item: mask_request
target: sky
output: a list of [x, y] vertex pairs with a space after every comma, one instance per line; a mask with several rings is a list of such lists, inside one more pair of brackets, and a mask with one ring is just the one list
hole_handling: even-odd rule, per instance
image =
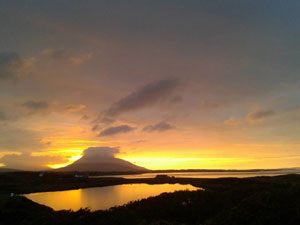
[[239, 169], [296, 167], [300, 165], [300, 20], [300, 1], [264, 0], [185, 0], [137, 1], [55, 0], [43, 1], [0, 0], [0, 165], [12, 168], [36, 170], [49, 167], [56, 168], [68, 165], [81, 157], [85, 149], [96, 147], [118, 149], [114, 156], [150, 169]]

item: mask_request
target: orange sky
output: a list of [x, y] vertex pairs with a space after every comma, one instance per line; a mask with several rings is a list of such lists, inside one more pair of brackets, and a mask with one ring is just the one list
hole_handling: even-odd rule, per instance
[[68, 4], [39, 1], [30, 2], [12, 1], [0, 6], [0, 25], [2, 32], [0, 47], [0, 166], [36, 170], [49, 167], [56, 168], [67, 165], [80, 158], [84, 150], [90, 147], [116, 147], [120, 152], [115, 156], [150, 169], [237, 169], [297, 167], [300, 163], [300, 123], [299, 34], [299, 22], [298, 3], [272, 2], [272, 6], [261, 7], [261, 1], [237, 2], [192, 1], [176, 2], [167, 0], [162, 2], [155, 1], [128, 4], [121, 1], [110, 3], [99, 1], [91, 1], [84, 7], [78, 3]]

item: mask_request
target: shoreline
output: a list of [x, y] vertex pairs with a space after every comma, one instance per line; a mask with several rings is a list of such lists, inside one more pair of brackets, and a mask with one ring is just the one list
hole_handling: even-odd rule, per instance
[[[36, 225], [45, 224], [49, 225], [56, 224], [75, 224], [136, 225], [146, 224], [177, 225], [191, 225], [195, 224], [212, 225], [246, 225], [260, 224], [287, 225], [298, 224], [300, 217], [299, 211], [300, 205], [300, 175], [292, 174], [269, 177], [263, 176], [247, 178], [183, 178], [161, 177], [154, 179], [139, 179], [135, 180], [117, 179], [90, 179], [92, 183], [85, 183], [86, 178], [76, 178], [64, 177], [67, 187], [60, 186], [56, 181], [62, 181], [58, 175], [49, 174], [42, 178], [28, 174], [14, 179], [0, 175], [2, 181], [6, 181], [6, 185], [1, 181], [0, 185], [0, 206], [1, 224], [11, 225], [22, 224]], [[36, 203], [22, 196], [9, 197], [8, 187], [24, 193], [28, 191], [53, 190], [70, 190], [75, 187], [79, 188], [90, 187], [97, 185], [127, 184], [132, 182], [153, 184], [168, 183], [188, 184], [206, 189], [203, 191], [180, 191], [172, 193], [163, 193], [157, 196], [132, 202], [121, 206], [113, 207], [108, 210], [100, 210], [92, 211], [85, 209], [74, 211], [65, 210], [55, 211], [49, 207]], [[261, 223], [256, 222], [259, 217]]]
[[26, 194], [43, 192], [60, 191], [80, 189], [87, 188], [111, 186], [125, 184], [135, 184], [139, 183], [152, 184], [162, 184], [166, 183], [173, 184], [177, 183], [180, 184], [190, 184], [194, 186], [207, 189], [212, 187], [212, 184], [222, 183], [226, 183], [238, 180], [242, 180], [249, 181], [257, 179], [264, 179], [266, 180], [278, 177], [291, 176], [300, 176], [296, 174], [291, 174], [268, 176], [260, 176], [239, 178], [237, 177], [207, 178], [183, 178], [164, 175], [159, 175], [154, 178], [131, 178], [131, 179], [115, 177], [103, 177], [91, 178], [87, 176], [79, 177], [73, 176], [78, 173], [70, 173], [66, 174], [58, 173], [46, 173], [40, 178], [39, 173], [23, 172], [16, 173], [4, 173], [0, 174], [0, 179], [3, 181], [0, 185], [0, 195], [7, 195], [12, 193], [17, 194]]

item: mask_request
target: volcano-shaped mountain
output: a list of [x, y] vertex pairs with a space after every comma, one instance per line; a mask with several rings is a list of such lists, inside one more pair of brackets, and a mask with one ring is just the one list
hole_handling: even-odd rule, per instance
[[113, 156], [118, 151], [114, 148], [104, 147], [91, 147], [84, 151], [83, 157], [68, 166], [58, 169], [58, 171], [73, 171], [82, 172], [86, 171], [109, 172], [116, 172], [123, 171], [121, 172], [130, 171], [146, 171], [147, 169], [135, 165], [125, 160], [120, 159]]

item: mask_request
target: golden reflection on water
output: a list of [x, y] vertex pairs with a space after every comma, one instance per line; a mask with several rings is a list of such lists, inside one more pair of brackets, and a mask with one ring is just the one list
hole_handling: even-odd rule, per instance
[[154, 185], [144, 184], [125, 184], [123, 185], [119, 185], [103, 187], [90, 188], [74, 190], [64, 191], [48, 192], [28, 194], [24, 196], [34, 201], [50, 207], [56, 210], [71, 209], [75, 211], [79, 209], [88, 207], [92, 210], [107, 209], [114, 206], [122, 205], [129, 202], [158, 195], [165, 192], [172, 192], [182, 190], [200, 190], [192, 185], [170, 184], [158, 184]]

